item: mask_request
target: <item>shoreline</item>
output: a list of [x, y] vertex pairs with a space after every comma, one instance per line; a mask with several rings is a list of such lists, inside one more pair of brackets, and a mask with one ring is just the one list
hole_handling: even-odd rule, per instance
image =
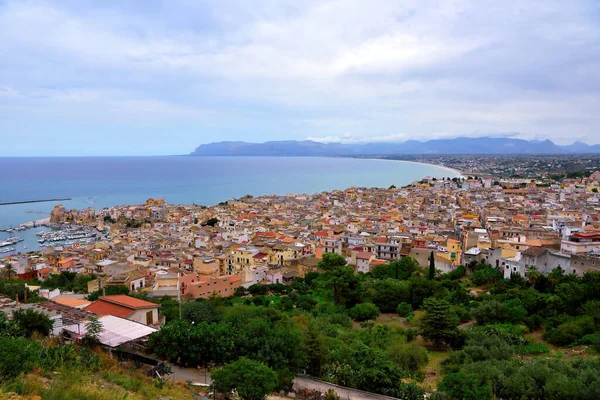
[[457, 177], [465, 177], [462, 171], [449, 167], [439, 164], [435, 164], [416, 161], [404, 160], [391, 159], [387, 158], [382, 158], [373, 156], [372, 158], [370, 157], [339, 157], [342, 158], [365, 159], [374, 160], [388, 161], [397, 162], [403, 162], [415, 164], [426, 165], [443, 169], [456, 174], [460, 176]]

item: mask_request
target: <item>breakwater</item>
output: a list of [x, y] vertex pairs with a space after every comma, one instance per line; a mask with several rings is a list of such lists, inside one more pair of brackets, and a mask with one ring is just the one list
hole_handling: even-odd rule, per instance
[[21, 204], [40, 203], [49, 202], [68, 201], [73, 199], [71, 198], [55, 198], [53, 199], [32, 200], [22, 201], [6, 202], [0, 203], [0, 206], [11, 205]]

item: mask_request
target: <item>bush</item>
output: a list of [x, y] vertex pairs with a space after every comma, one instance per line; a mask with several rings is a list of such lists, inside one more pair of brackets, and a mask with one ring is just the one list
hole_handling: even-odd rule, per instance
[[360, 303], [355, 306], [349, 310], [349, 314], [351, 318], [357, 321], [361, 321], [372, 320], [376, 319], [380, 314], [379, 310], [375, 304], [369, 303]]
[[588, 334], [594, 333], [595, 329], [594, 319], [589, 316], [582, 316], [580, 317], [574, 318], [560, 325], [556, 328], [546, 332], [545, 331], [544, 338], [554, 345], [565, 346], [576, 343], [581, 338]]
[[414, 344], [407, 343], [395, 342], [387, 349], [391, 359], [399, 365], [411, 371], [417, 371], [428, 362], [428, 358], [426, 350], [422, 347]]
[[492, 267], [489, 265], [478, 265], [475, 270], [471, 276], [471, 281], [476, 285], [481, 285], [494, 283], [502, 278], [502, 274], [497, 269]]
[[456, 268], [450, 272], [445, 275], [445, 278], [447, 278], [451, 280], [457, 280], [465, 276], [466, 276], [467, 270], [466, 266], [461, 265]]
[[486, 385], [481, 385], [476, 374], [466, 374], [462, 372], [447, 375], [438, 386], [440, 391], [447, 394], [450, 399], [465, 400], [483, 400], [492, 398], [492, 392], [490, 387]]
[[4, 337], [0, 337], [0, 379], [5, 380], [15, 377], [22, 373], [27, 373], [32, 369], [39, 355], [41, 348], [37, 342], [20, 337], [16, 338]]
[[36, 332], [44, 336], [48, 336], [53, 326], [53, 321], [48, 318], [45, 314], [31, 309], [20, 309], [13, 312], [13, 320], [27, 338], [31, 337]]
[[413, 310], [411, 305], [405, 302], [403, 302], [398, 305], [396, 310], [399, 316], [402, 317], [407, 317], [413, 313]]

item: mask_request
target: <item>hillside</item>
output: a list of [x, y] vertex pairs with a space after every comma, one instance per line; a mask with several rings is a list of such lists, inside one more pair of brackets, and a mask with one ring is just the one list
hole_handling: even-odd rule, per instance
[[571, 145], [561, 146], [556, 144], [549, 140], [539, 141], [530, 141], [519, 139], [481, 137], [476, 138], [459, 137], [452, 139], [439, 139], [426, 141], [410, 140], [405, 142], [383, 143], [385, 142], [352, 144], [336, 143], [324, 143], [307, 140], [303, 141], [273, 141], [262, 143], [253, 143], [238, 141], [228, 141], [204, 144], [200, 145], [191, 155], [198, 156], [353, 156], [376, 155], [409, 154], [467, 154], [471, 155], [484, 154], [569, 154], [600, 153], [600, 145], [590, 145], [580, 142], [576, 142]]

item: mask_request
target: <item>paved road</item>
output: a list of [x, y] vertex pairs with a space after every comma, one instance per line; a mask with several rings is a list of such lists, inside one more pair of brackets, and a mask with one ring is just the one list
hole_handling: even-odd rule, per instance
[[307, 377], [298, 376], [294, 380], [294, 388], [296, 391], [306, 389], [313, 390], [317, 390], [323, 393], [330, 389], [335, 390], [341, 400], [385, 400], [394, 399], [391, 397], [385, 396], [353, 389], [339, 386]]

